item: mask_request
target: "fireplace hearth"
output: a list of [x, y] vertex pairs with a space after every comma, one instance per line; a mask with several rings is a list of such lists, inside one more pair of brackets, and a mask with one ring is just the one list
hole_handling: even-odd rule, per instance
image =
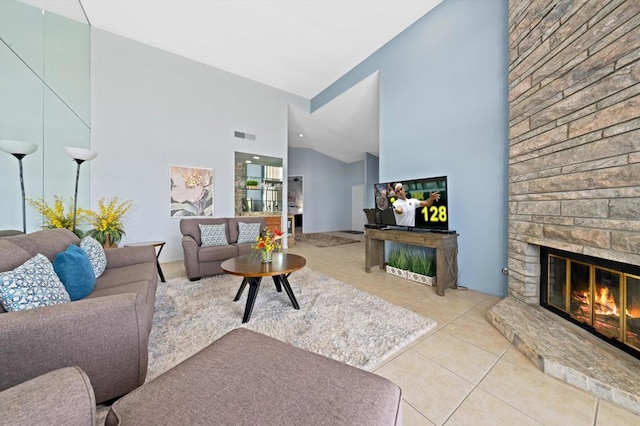
[[541, 255], [541, 273], [540, 304], [551, 311], [579, 325], [602, 339], [640, 359], [640, 267], [549, 248], [542, 247], [540, 251]]

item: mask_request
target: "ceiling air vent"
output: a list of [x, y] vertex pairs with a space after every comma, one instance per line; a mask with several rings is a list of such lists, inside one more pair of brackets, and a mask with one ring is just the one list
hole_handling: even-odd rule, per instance
[[251, 140], [256, 140], [256, 136], [252, 134], [236, 131], [234, 131], [234, 136], [238, 138], [241, 138]]

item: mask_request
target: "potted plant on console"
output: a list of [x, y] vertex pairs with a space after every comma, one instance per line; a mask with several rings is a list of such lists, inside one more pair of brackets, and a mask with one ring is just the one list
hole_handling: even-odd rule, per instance
[[435, 281], [434, 258], [425, 249], [413, 246], [401, 244], [397, 244], [396, 247], [389, 252], [389, 258], [386, 267], [386, 272], [407, 279], [431, 286], [435, 285]]
[[249, 179], [246, 181], [246, 185], [247, 189], [258, 189], [259, 183], [257, 180], [253, 179]]
[[113, 198], [109, 203], [105, 203], [104, 197], [98, 201], [98, 211], [85, 210], [87, 221], [92, 228], [85, 234], [94, 238], [106, 248], [116, 247], [125, 234], [123, 219], [124, 215], [128, 212], [132, 205], [132, 201], [128, 200], [121, 202], [118, 197]]

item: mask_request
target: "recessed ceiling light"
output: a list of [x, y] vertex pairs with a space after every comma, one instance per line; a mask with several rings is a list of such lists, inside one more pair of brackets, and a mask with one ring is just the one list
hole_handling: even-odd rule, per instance
[[249, 164], [253, 162], [250, 160], [245, 160], [245, 163]]
[[257, 160], [261, 158], [258, 156], [253, 156], [253, 158]]
[[305, 137], [304, 136], [304, 134], [300, 133], [299, 136], [301, 138]]

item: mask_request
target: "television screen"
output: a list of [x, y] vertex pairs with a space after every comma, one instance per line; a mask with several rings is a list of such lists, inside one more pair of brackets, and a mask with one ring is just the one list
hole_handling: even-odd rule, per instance
[[399, 181], [378, 183], [374, 185], [376, 222], [380, 225], [437, 230], [448, 230], [448, 210], [447, 177], [442, 176]]

